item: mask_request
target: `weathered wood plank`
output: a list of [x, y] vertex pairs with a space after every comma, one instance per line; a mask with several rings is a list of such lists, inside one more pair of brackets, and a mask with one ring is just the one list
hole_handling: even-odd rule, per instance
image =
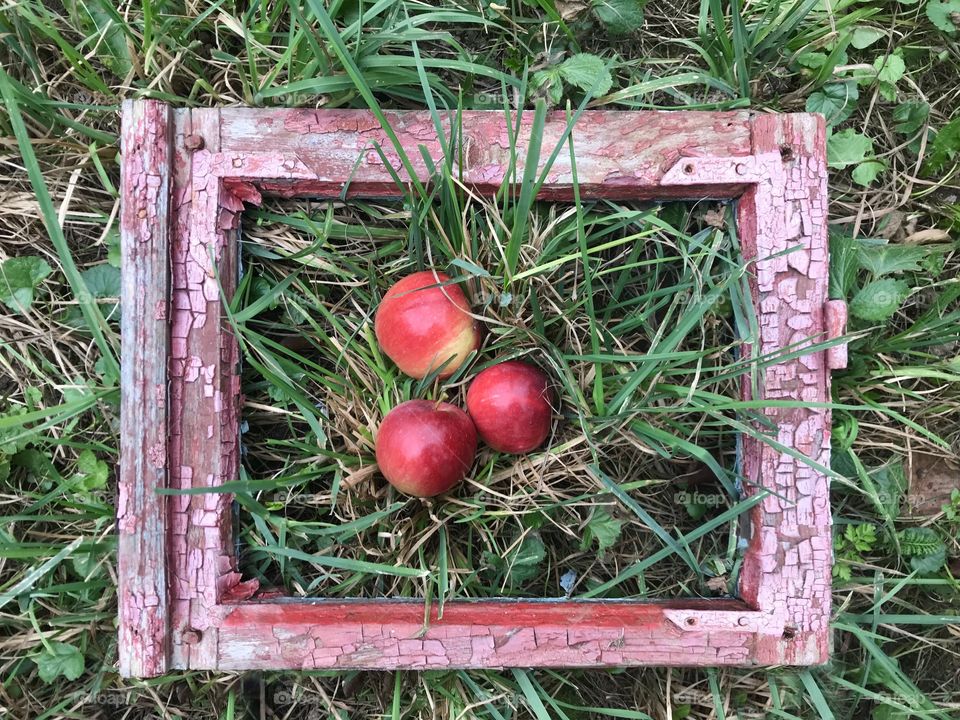
[[[237, 478], [240, 393], [237, 343], [225, 320], [222, 298], [232, 296], [236, 281], [238, 251], [234, 215], [224, 211], [220, 178], [210, 173], [207, 158], [218, 152], [220, 139], [220, 109], [199, 109], [176, 111], [175, 151], [176, 163], [175, 190], [176, 210], [172, 249], [173, 270], [170, 375], [172, 404], [170, 422], [171, 488], [179, 489], [218, 485]], [[216, 660], [217, 628], [211, 621], [219, 598], [228, 591], [251, 594], [257, 583], [243, 585], [235, 572], [236, 560], [231, 538], [230, 494], [214, 493], [198, 495], [173, 495], [171, 517], [172, 667], [180, 668], [209, 666]]]
[[[825, 131], [823, 117], [811, 114], [758, 116], [753, 123], [753, 154], [772, 156], [770, 184], [759, 184], [739, 201], [738, 222], [744, 256], [754, 261], [751, 288], [759, 322], [758, 352], [764, 356], [808, 346], [827, 337], [824, 308], [827, 301], [828, 267]], [[743, 436], [743, 467], [748, 495], [763, 486], [773, 491], [752, 510], [749, 541], [740, 576], [740, 596], [750, 604], [770, 615], [759, 641], [755, 660], [762, 664], [818, 664], [828, 660], [832, 553], [829, 484], [824, 472], [754, 438]], [[818, 351], [762, 369], [758, 389], [761, 398], [826, 404], [831, 398], [827, 352]], [[801, 406], [763, 410], [777, 429], [774, 439], [828, 469], [830, 462], [831, 411], [823, 407]], [[742, 386], [745, 398], [753, 395], [749, 380]]]
[[[221, 151], [231, 160], [253, 156], [249, 169], [252, 177], [262, 178], [261, 189], [272, 194], [336, 197], [348, 186], [348, 196], [398, 197], [402, 192], [392, 179], [391, 168], [404, 180], [410, 179], [391, 141], [369, 110], [262, 110], [239, 108], [223, 112]], [[645, 112], [589, 111], [582, 116], [574, 131], [577, 176], [582, 197], [649, 199], [673, 195], [673, 189], [658, 187], [663, 174], [682, 158], [708, 156], [742, 157], [751, 154], [750, 112]], [[466, 111], [456, 134], [462, 141], [454, 166], [462, 175], [463, 184], [482, 194], [495, 194], [505, 182], [519, 183], [529, 144], [533, 112], [524, 112], [517, 141], [517, 171], [511, 175], [510, 133], [503, 113], [495, 111]], [[419, 147], [425, 148], [438, 166], [444, 153], [429, 112], [387, 112], [387, 116], [420, 181], [430, 177]], [[553, 200], [572, 199], [572, 172], [569, 149], [564, 144], [551, 167], [539, 197]], [[549, 112], [541, 140], [540, 169], [561, 140], [568, 121], [563, 112]], [[690, 197], [706, 197], [719, 190], [722, 198], [736, 193], [732, 190], [706, 185], [699, 188], [682, 188]], [[281, 159], [268, 169], [258, 164], [267, 152]], [[449, 137], [449, 119], [444, 119], [445, 134]], [[291, 177], [292, 164], [300, 169]]]
[[122, 166], [121, 171], [122, 322], [121, 417], [118, 519], [119, 672], [124, 677], [164, 674], [168, 665], [168, 613], [166, 535], [166, 498], [155, 491], [166, 486], [168, 467], [166, 436], [167, 427], [166, 362], [169, 348], [168, 337], [170, 202], [173, 121], [167, 105], [153, 101], [124, 102], [121, 135]]
[[740, 665], [749, 663], [756, 634], [765, 617], [736, 600], [682, 600], [667, 602], [569, 602], [491, 601], [445, 603], [442, 619], [434, 605], [428, 627], [424, 626], [425, 611], [422, 602], [352, 601], [246, 603], [223, 606], [217, 669], [416, 669], [530, 667], [597, 667], [631, 665]]

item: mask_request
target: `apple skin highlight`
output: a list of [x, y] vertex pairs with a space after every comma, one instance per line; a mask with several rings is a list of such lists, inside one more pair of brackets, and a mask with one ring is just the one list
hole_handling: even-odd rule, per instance
[[464, 478], [473, 464], [477, 447], [477, 435], [474, 424], [464, 411], [451, 404], [424, 400], [411, 400], [394, 407], [382, 421], [376, 439], [376, 457], [380, 470], [389, 482], [400, 492], [417, 497], [432, 497], [450, 490]]
[[492, 448], [501, 452], [515, 454], [529, 452], [541, 446], [550, 432], [553, 410], [552, 406], [554, 397], [547, 375], [537, 367], [520, 361], [506, 361], [485, 369], [474, 378], [467, 392], [466, 403], [468, 412], [484, 442]]
[[481, 338], [479, 327], [470, 314], [470, 307], [462, 290], [455, 284], [437, 286], [450, 281], [450, 277], [442, 272], [424, 271], [408, 275], [393, 285], [384, 296], [375, 315], [374, 328], [378, 342], [386, 355], [408, 376], [420, 379], [441, 366], [440, 379], [449, 377], [464, 363], [471, 352], [479, 348]]

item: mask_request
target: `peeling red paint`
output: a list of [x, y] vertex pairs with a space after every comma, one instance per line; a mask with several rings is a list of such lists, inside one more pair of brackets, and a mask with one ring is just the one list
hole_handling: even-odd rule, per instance
[[[757, 351], [765, 356], [795, 343], [803, 347], [825, 338], [824, 308], [827, 301], [828, 264], [825, 135], [823, 118], [816, 115], [763, 115], [753, 121], [753, 154], [769, 157], [770, 182], [757, 184], [738, 204], [738, 222], [744, 255], [756, 260], [750, 288], [758, 308], [760, 335]], [[741, 571], [740, 594], [747, 602], [770, 613], [769, 631], [759, 638], [756, 659], [763, 664], [817, 664], [828, 660], [832, 554], [829, 482], [824, 472], [755, 439], [743, 437], [743, 466], [745, 477], [773, 491], [752, 511], [749, 543]], [[793, 360], [767, 366], [760, 379], [761, 398], [779, 399], [801, 398], [812, 403], [830, 402], [830, 375], [825, 352], [812, 352]], [[785, 446], [796, 448], [824, 468], [830, 467], [830, 410], [822, 407], [767, 408], [764, 412], [777, 429], [776, 440]], [[798, 318], [804, 318], [802, 331], [793, 330]], [[749, 381], [744, 383], [743, 394], [750, 395]]]
[[[846, 333], [848, 316], [846, 302], [839, 300], [829, 300], [825, 306], [825, 322], [827, 330], [827, 339], [836, 339], [841, 337]], [[843, 369], [847, 367], [848, 358], [846, 342], [827, 348], [827, 365], [829, 369]]]
[[[218, 283], [232, 294], [238, 266], [236, 232], [244, 205], [260, 203], [261, 196], [400, 196], [376, 144], [397, 169], [400, 161], [372, 114], [362, 111], [254, 110], [169, 110], [158, 102], [125, 104], [123, 207], [125, 308], [124, 333], [125, 412], [119, 507], [122, 674], [147, 676], [173, 669], [396, 668], [533, 666], [811, 664], [825, 661], [828, 653], [831, 563], [829, 493], [825, 473], [754, 439], [744, 438], [744, 469], [748, 495], [761, 486], [774, 490], [752, 512], [738, 601], [614, 602], [451, 602], [423, 628], [423, 606], [400, 602], [301, 602], [275, 598], [238, 574], [231, 534], [229, 493], [158, 496], [151, 489], [211, 487], [236, 478], [238, 470], [239, 349], [225, 322]], [[752, 116], [747, 113], [639, 113], [602, 111], [586, 113], [573, 132], [582, 197], [630, 199], [738, 198], [738, 228], [760, 325], [755, 352], [769, 356], [792, 344], [804, 347], [842, 334], [846, 307], [826, 300], [827, 266], [824, 134], [822, 119], [812, 115]], [[501, 113], [465, 112], [463, 183], [481, 193], [497, 192], [510, 160], [507, 130]], [[823, 403], [829, 399], [829, 370], [845, 364], [845, 345], [764, 367], [759, 378], [761, 397]], [[778, 442], [829, 466], [830, 413], [825, 408], [767, 408]], [[429, 180], [418, 145], [440, 160], [440, 146], [429, 113], [388, 113], [421, 181]], [[545, 200], [572, 199], [570, 153], [563, 151], [539, 194]], [[567, 119], [550, 113], [542, 139], [545, 155], [558, 142]], [[157, 347], [140, 371], [130, 366], [139, 346]], [[521, 124], [519, 156], [524, 159], [531, 125], [529, 115]], [[170, 269], [170, 312], [163, 294]], [[144, 297], [127, 300], [137, 287]]]
[[[424, 606], [416, 602], [395, 602], [386, 618], [382, 602], [369, 601], [302, 603], [249, 603], [225, 607], [219, 635], [225, 649], [220, 658], [221, 669], [358, 667], [374, 669], [447, 667], [590, 666], [634, 664], [701, 665], [741, 664], [748, 662], [762, 614], [735, 600], [691, 600], [657, 603], [517, 601], [446, 602], [441, 618], [436, 605], [431, 608], [429, 623], [424, 624]], [[273, 643], [261, 629], [269, 628]]]

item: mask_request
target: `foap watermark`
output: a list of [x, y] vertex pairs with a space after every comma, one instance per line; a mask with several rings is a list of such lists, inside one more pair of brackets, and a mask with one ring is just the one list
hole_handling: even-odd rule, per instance
[[115, 505], [117, 497], [115, 491], [111, 489], [87, 489], [78, 487], [73, 490], [74, 495], [78, 496], [84, 500], [91, 503], [106, 505]]
[[291, 493], [276, 492], [263, 499], [267, 503], [279, 504], [283, 506], [298, 505], [314, 506], [319, 505], [330, 504], [332, 495], [329, 493], [303, 493], [299, 492]]
[[300, 686], [282, 684], [274, 687], [273, 692], [270, 698], [273, 709], [285, 712], [295, 707], [298, 711], [297, 717], [301, 717], [307, 720], [326, 720], [331, 717], [332, 708], [328, 700], [319, 695], [307, 693]]
[[881, 504], [887, 507], [898, 507], [905, 512], [914, 512], [931, 507], [937, 509], [944, 505], [949, 505], [951, 501], [948, 493], [944, 492], [936, 495], [908, 492], [885, 492], [881, 491], [872, 496]]
[[708, 507], [717, 507], [723, 505], [727, 497], [719, 493], [707, 493], [696, 491], [681, 491], [674, 494], [674, 503], [681, 505], [700, 505]]
[[498, 91], [481, 91], [473, 94], [470, 98], [472, 101], [471, 106], [476, 109], [495, 109], [502, 108], [505, 104], [512, 107], [516, 98], [511, 94]]
[[270, 107], [320, 107], [324, 105], [328, 102], [328, 95], [315, 93], [295, 91], [269, 91], [258, 95], [255, 100], [258, 105], [262, 105]]
[[102, 707], [116, 707], [125, 706], [129, 704], [123, 692], [100, 690], [94, 692], [79, 694], [78, 699], [85, 705], [96, 705]]
[[[673, 692], [671, 698], [675, 704], [687, 704], [693, 706], [697, 706], [714, 707], [714, 698], [710, 691], [692, 687], [689, 687]], [[750, 720], [763, 718], [767, 717], [766, 713], [759, 709], [743, 708], [736, 709], [736, 717], [742, 720]]]

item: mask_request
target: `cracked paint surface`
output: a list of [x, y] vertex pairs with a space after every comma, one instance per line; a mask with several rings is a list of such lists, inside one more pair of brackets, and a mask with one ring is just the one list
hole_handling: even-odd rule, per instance
[[[171, 495], [167, 501], [168, 627], [157, 624], [156, 646], [171, 643], [169, 667], [237, 669], [270, 668], [397, 668], [534, 666], [812, 664], [826, 659], [829, 611], [830, 527], [827, 480], [822, 471], [768, 445], [744, 437], [744, 471], [750, 494], [762, 483], [779, 494], [766, 496], [751, 515], [739, 600], [656, 603], [580, 602], [452, 602], [424, 628], [422, 605], [416, 603], [296, 602], [262, 591], [238, 574], [231, 535], [230, 494]], [[236, 233], [244, 203], [260, 203], [261, 193], [338, 197], [349, 179], [349, 195], [398, 196], [385, 161], [399, 169], [399, 160], [371, 115], [363, 111], [332, 111], [231, 109], [174, 111], [171, 310], [158, 301], [137, 318], [169, 321], [169, 432], [166, 457], [156, 444], [142, 444], [143, 462], [159, 471], [165, 464], [174, 490], [213, 486], [236, 479], [238, 467], [239, 350], [222, 317], [221, 291], [232, 294], [238, 267]], [[802, 347], [842, 332], [845, 307], [826, 304], [826, 195], [822, 121], [811, 115], [753, 117], [747, 113], [633, 113], [587, 112], [576, 129], [577, 167], [583, 197], [660, 198], [739, 197], [738, 221], [745, 258], [753, 262], [752, 291], [761, 327], [754, 350], [765, 355], [791, 344]], [[503, 178], [510, 147], [500, 113], [465, 113], [463, 182], [483, 192], [496, 190]], [[829, 369], [845, 362], [843, 345], [763, 368], [760, 398], [829, 400]], [[821, 408], [765, 409], [778, 428], [775, 440], [810, 457], [823, 468], [829, 465], [829, 413]], [[406, 148], [424, 144], [436, 159], [441, 151], [428, 113], [389, 114]], [[562, 151], [543, 189], [543, 199], [571, 199], [569, 154]], [[553, 113], [544, 132], [543, 153], [548, 154], [560, 138], [565, 119]], [[144, 526], [139, 512], [120, 511], [120, 527], [136, 534]], [[121, 509], [141, 487], [131, 478], [121, 486]], [[124, 610], [132, 618], [155, 600], [147, 593]], [[165, 393], [162, 384], [147, 394], [162, 414]], [[417, 175], [427, 179], [419, 152], [409, 152]], [[523, 158], [530, 127], [525, 119], [520, 144]], [[153, 674], [142, 664], [132, 674]]]
[[[169, 449], [171, 487], [184, 489], [217, 485], [237, 478], [240, 389], [238, 347], [222, 313], [221, 290], [230, 297], [236, 284], [236, 217], [242, 206], [223, 193], [219, 175], [210, 171], [209, 156], [218, 149], [220, 112], [216, 110], [178, 111], [175, 148], [176, 192], [174, 196], [175, 228], [171, 251], [173, 283], [169, 369], [171, 399]], [[236, 567], [230, 520], [232, 496], [223, 492], [189, 495], [172, 495], [170, 516], [171, 606], [172, 661], [175, 667], [209, 667], [215, 665], [218, 642], [216, 624], [211, 622], [220, 598], [246, 599], [258, 588], [255, 581], [242, 582]], [[184, 141], [193, 137], [191, 144], [204, 149], [190, 150]]]
[[[811, 406], [764, 409], [764, 414], [777, 425], [776, 440], [815, 462], [817, 468], [767, 444], [744, 437], [744, 471], [747, 478], [760, 480], [773, 491], [754, 508], [749, 544], [741, 573], [741, 597], [770, 615], [773, 630], [758, 639], [757, 660], [764, 663], [801, 664], [823, 663], [828, 659], [831, 597], [832, 551], [829, 481], [824, 471], [830, 466], [831, 411]], [[739, 225], [755, 227], [753, 246], [744, 249], [758, 258], [752, 290], [759, 304], [760, 354], [776, 353], [783, 347], [804, 347], [824, 338], [828, 279], [827, 209], [827, 179], [824, 120], [818, 115], [766, 116], [754, 120], [754, 151], [781, 153], [783, 178], [772, 185], [770, 196], [764, 200], [759, 192], [739, 205]], [[764, 369], [759, 392], [764, 399], [798, 399], [812, 403], [830, 403], [830, 373], [825, 352], [812, 352]], [[774, 256], [798, 245], [801, 250]]]
[[117, 516], [120, 673], [125, 676], [150, 676], [167, 670], [168, 627], [165, 553], [166, 501], [154, 491], [166, 486], [166, 383], [168, 275], [172, 118], [168, 106], [158, 102], [125, 103], [121, 134], [123, 205], [121, 209], [121, 239], [124, 262], [121, 297], [124, 313], [122, 336], [120, 465]]
[[413, 669], [482, 667], [661, 665], [720, 665], [749, 663], [761, 615], [735, 600], [697, 600], [656, 603], [523, 601], [447, 602], [441, 619], [435, 605], [425, 626], [423, 605], [418, 602], [396, 602], [386, 618], [382, 604], [372, 601], [327, 601], [296, 603], [248, 603], [225, 607], [220, 632], [222, 646], [219, 669], [283, 668], [302, 669], [322, 668]]
[[[812, 460], [817, 468], [759, 440], [744, 437], [744, 477], [762, 483], [772, 491], [752, 510], [748, 547], [741, 572], [740, 596], [770, 616], [768, 631], [758, 638], [757, 661], [767, 664], [815, 664], [828, 660], [832, 553], [829, 484], [825, 471], [830, 465], [830, 409], [807, 406], [786, 408], [764, 408], [764, 415], [776, 424], [774, 440]], [[756, 352], [763, 356], [786, 347], [801, 348], [824, 339], [827, 329], [824, 319], [828, 280], [827, 209], [827, 177], [823, 118], [815, 115], [765, 115], [754, 120], [754, 153], [780, 154], [782, 162], [769, 165], [783, 176], [773, 179], [769, 193], [755, 192], [739, 202], [738, 225], [752, 230], [742, 235], [745, 255], [758, 258], [750, 287], [757, 304], [760, 336]], [[813, 352], [769, 366], [762, 371], [759, 396], [764, 399], [799, 399], [812, 403], [830, 403], [830, 377], [826, 352]], [[750, 398], [749, 382], [744, 384], [743, 395]]]
[[[814, 115], [766, 115], [754, 119], [753, 158], [731, 161], [724, 158], [683, 161], [666, 174], [664, 182], [699, 183], [705, 176], [731, 182], [738, 177], [751, 181], [750, 189], [737, 201], [738, 229], [744, 258], [753, 266], [748, 280], [759, 323], [759, 337], [752, 347], [754, 357], [775, 357], [787, 351], [793, 352], [843, 334], [846, 316], [844, 302], [828, 301], [827, 176], [823, 119]], [[771, 441], [743, 435], [743, 472], [746, 497], [768, 488], [770, 492], [751, 512], [745, 533], [748, 543], [740, 576], [740, 597], [765, 615], [763, 630], [758, 636], [755, 659], [758, 663], [807, 665], [825, 662], [828, 658], [832, 552], [829, 482], [824, 471], [830, 466], [830, 409], [807, 406], [796, 407], [766, 407], [762, 411], [776, 429], [773, 433], [756, 425]], [[830, 402], [830, 368], [846, 365], [844, 344], [769, 365], [760, 370], [758, 399]], [[740, 387], [743, 398], [750, 400], [753, 392], [749, 376]], [[785, 449], [797, 450], [808, 462], [796, 458]]]
[[[296, 185], [249, 166], [250, 177], [264, 177], [261, 187], [272, 194], [338, 197], [349, 178], [348, 195], [394, 197], [400, 194], [384, 161], [405, 181], [410, 179], [392, 143], [371, 112], [354, 110], [276, 110], [239, 108], [223, 114], [221, 151], [231, 156], [263, 157], [269, 153], [291, 158], [303, 168]], [[658, 186], [664, 171], [682, 158], [711, 155], [746, 156], [751, 154], [750, 112], [646, 112], [592, 111], [585, 114], [575, 129], [577, 173], [582, 197], [653, 198], [670, 194], [670, 189]], [[460, 132], [463, 138], [462, 165], [455, 163], [453, 173], [462, 172], [464, 183], [482, 193], [495, 193], [505, 179], [510, 162], [510, 139], [501, 111], [464, 111]], [[444, 155], [429, 112], [385, 112], [418, 177], [425, 180], [429, 174], [418, 147], [423, 145], [436, 162]], [[540, 142], [543, 164], [560, 142], [564, 143], [543, 185], [541, 199], [569, 199], [573, 175], [564, 133], [567, 122], [564, 112], [549, 112]], [[532, 128], [532, 113], [523, 114], [517, 144], [517, 156], [522, 164]], [[270, 128], [270, 143], [264, 143], [265, 128]], [[443, 126], [449, 137], [449, 119], [443, 118]]]

